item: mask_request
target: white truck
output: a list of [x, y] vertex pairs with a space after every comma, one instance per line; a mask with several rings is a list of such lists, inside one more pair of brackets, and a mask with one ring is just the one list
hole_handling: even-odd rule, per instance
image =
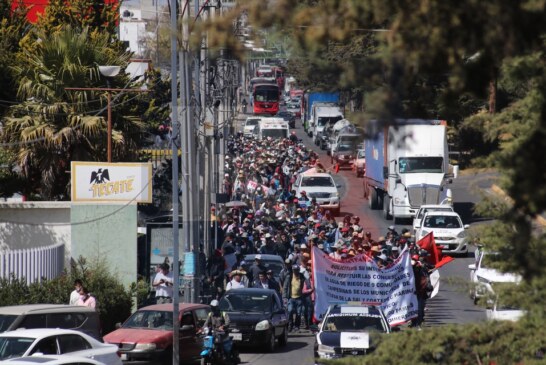
[[321, 141], [321, 138], [326, 127], [333, 125], [340, 120], [344, 119], [343, 113], [340, 107], [332, 105], [324, 106], [320, 104], [314, 109], [314, 113], [312, 114], [313, 120], [311, 124], [313, 140], [315, 145], [319, 145]]
[[376, 121], [370, 121], [366, 135], [365, 145], [366, 155], [366, 168], [363, 183], [364, 197], [368, 199], [370, 209], [383, 209], [384, 219], [392, 219], [396, 222], [402, 218], [413, 218], [420, 207], [425, 204], [439, 204], [452, 196], [447, 186], [457, 174], [458, 167], [453, 167], [454, 174], [450, 173], [449, 157], [445, 121], [435, 120], [409, 119], [400, 119], [392, 126], [386, 126]]
[[256, 124], [253, 133], [254, 137], [260, 140], [265, 139], [269, 137], [274, 139], [281, 138], [289, 138], [289, 123], [282, 118], [261, 118], [257, 125]]

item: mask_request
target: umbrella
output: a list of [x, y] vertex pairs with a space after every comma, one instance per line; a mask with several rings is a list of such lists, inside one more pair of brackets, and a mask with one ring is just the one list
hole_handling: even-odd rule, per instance
[[246, 203], [239, 201], [231, 201], [225, 204], [225, 206], [229, 208], [233, 208], [246, 207], [247, 205]]

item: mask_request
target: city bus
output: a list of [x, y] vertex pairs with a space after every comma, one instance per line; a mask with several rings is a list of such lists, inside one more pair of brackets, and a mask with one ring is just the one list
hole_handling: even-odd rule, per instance
[[279, 86], [276, 84], [255, 84], [252, 95], [253, 107], [253, 111], [255, 115], [262, 115], [266, 114], [275, 115], [279, 111], [280, 95]]

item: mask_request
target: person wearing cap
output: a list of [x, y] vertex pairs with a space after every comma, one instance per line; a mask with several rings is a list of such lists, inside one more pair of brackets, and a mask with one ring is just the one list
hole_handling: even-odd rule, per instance
[[242, 281], [242, 277], [247, 273], [242, 270], [236, 269], [238, 270], [233, 270], [230, 274], [231, 280], [227, 283], [226, 288], [226, 292], [232, 289], [234, 289], [245, 288], [245, 284]]
[[219, 331], [223, 333], [219, 339], [221, 343], [227, 338], [228, 334], [228, 329], [230, 324], [230, 320], [228, 314], [220, 310], [219, 305], [219, 300], [213, 299], [210, 304], [211, 310], [208, 315], [202, 328], [207, 328]]
[[270, 269], [269, 268], [266, 272], [267, 278], [269, 280], [270, 284], [270, 288], [275, 290], [277, 293], [280, 300], [282, 301], [282, 295], [281, 286], [280, 284], [274, 276], [274, 272]]
[[343, 245], [341, 241], [337, 240], [339, 241], [332, 247], [336, 250], [334, 252], [330, 253], [330, 257], [337, 260], [341, 260], [342, 258]]
[[249, 269], [247, 274], [250, 282], [253, 282], [258, 279], [259, 273], [264, 271], [265, 269], [261, 261], [261, 255], [255, 255], [254, 263], [251, 265]]
[[168, 263], [162, 263], [160, 266], [160, 270], [155, 276], [152, 285], [155, 289], [155, 297], [157, 301], [157, 304], [172, 303], [173, 287], [173, 276], [172, 272], [168, 272], [170, 268]]
[[268, 232], [264, 235], [265, 243], [260, 249], [260, 254], [263, 254], [278, 255], [278, 254], [275, 243], [271, 234], [271, 233]]
[[386, 254], [382, 252], [380, 254], [374, 257], [374, 259], [378, 267], [381, 269], [385, 268], [387, 265], [388, 258]]
[[258, 278], [253, 282], [252, 287], [255, 288], [268, 289], [272, 289], [274, 290], [275, 285], [269, 279], [267, 275], [267, 270], [263, 270], [258, 274]]

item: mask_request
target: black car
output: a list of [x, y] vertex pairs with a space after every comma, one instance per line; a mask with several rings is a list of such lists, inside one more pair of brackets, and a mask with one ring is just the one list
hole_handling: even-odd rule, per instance
[[275, 342], [277, 338], [280, 346], [286, 346], [288, 338], [288, 316], [276, 292], [270, 289], [248, 288], [243, 289], [234, 289], [227, 292], [220, 301], [219, 306], [221, 311], [225, 312], [228, 316], [230, 321], [229, 330], [229, 335], [238, 346], [264, 346], [269, 353], [275, 351]]
[[276, 114], [276, 117], [282, 118], [286, 121], [288, 122], [290, 128], [295, 128], [295, 122], [296, 116], [291, 113], [287, 111], [281, 111]]

